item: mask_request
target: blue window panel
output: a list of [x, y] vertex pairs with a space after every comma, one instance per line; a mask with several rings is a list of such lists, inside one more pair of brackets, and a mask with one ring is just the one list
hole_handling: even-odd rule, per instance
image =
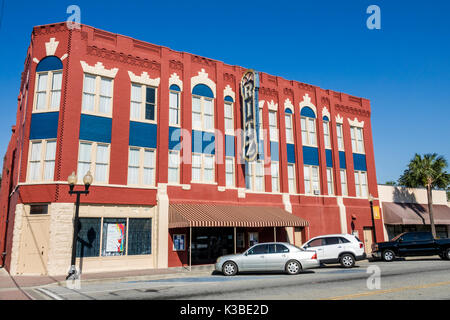
[[314, 112], [311, 108], [307, 107], [305, 107], [301, 109], [301, 116], [309, 117], [312, 118], [316, 118], [316, 116]]
[[331, 168], [333, 167], [333, 163], [332, 150], [327, 149], [325, 150], [326, 156], [326, 165], [327, 167], [331, 167]]
[[205, 97], [214, 98], [214, 95], [211, 89], [207, 86], [203, 84], [197, 84], [192, 90], [192, 94]]
[[140, 122], [130, 121], [130, 130], [129, 145], [134, 146], [144, 147], [151, 148], [157, 148], [157, 125], [155, 124], [144, 123]]
[[366, 156], [362, 154], [355, 154], [355, 153], [353, 154], [354, 170], [367, 171], [366, 160]]
[[202, 153], [214, 155], [215, 153], [215, 137], [214, 133], [207, 132], [203, 132], [203, 138], [202, 143], [203, 145], [202, 149]]
[[226, 156], [230, 156], [234, 157], [235, 155], [235, 147], [234, 136], [225, 135], [225, 148]]
[[59, 112], [50, 112], [46, 113], [38, 113], [32, 114], [31, 122], [30, 135], [30, 139], [51, 139], [57, 137], [58, 126]]
[[63, 69], [63, 65], [61, 61], [58, 57], [54, 56], [48, 56], [41, 60], [36, 68], [36, 72], [40, 72], [54, 70], [59, 70]]
[[111, 143], [111, 137], [112, 119], [110, 118], [95, 116], [91, 115], [81, 114], [80, 125], [80, 130], [79, 139], [98, 142]]
[[264, 160], [264, 142], [263, 140], [259, 140], [258, 149], [258, 160]]
[[295, 163], [295, 145], [293, 144], [287, 144], [287, 159], [288, 163]]
[[227, 96], [223, 99], [226, 101], [230, 102], [234, 102], [233, 98], [231, 96]]
[[326, 116], [324, 116], [323, 119], [324, 121], [329, 122], [329, 118]]
[[279, 161], [279, 146], [278, 142], [270, 142], [270, 146], [271, 158], [272, 161]]
[[343, 151], [339, 151], [339, 158], [340, 168], [342, 169], [346, 169], [346, 161], [345, 152]]
[[169, 150], [180, 150], [181, 148], [180, 141], [181, 133], [181, 129], [176, 127], [169, 127]]
[[285, 113], [290, 114], [292, 114], [292, 110], [290, 108], [286, 108], [285, 111]]
[[195, 153], [202, 153], [203, 149], [203, 135], [202, 131], [198, 131], [192, 130], [192, 152]]
[[174, 84], [172, 84], [169, 89], [172, 91], [178, 91], [180, 92], [181, 90], [179, 86]]
[[313, 165], [318, 166], [319, 164], [319, 157], [318, 148], [304, 146], [303, 149], [303, 161], [305, 165]]

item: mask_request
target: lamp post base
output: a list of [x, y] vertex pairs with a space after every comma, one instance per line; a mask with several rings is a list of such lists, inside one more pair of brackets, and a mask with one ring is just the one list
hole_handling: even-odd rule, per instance
[[75, 265], [71, 265], [70, 270], [69, 268], [68, 277], [67, 275], [66, 280], [77, 280], [79, 277], [79, 275]]

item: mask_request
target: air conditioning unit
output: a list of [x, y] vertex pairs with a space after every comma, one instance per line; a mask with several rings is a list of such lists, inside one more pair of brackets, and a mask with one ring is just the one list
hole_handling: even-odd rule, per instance
[[314, 195], [320, 195], [320, 190], [314, 190]]

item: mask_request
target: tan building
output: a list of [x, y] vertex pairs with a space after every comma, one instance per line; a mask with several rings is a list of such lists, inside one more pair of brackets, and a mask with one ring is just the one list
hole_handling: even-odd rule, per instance
[[[410, 231], [431, 231], [428, 209], [428, 205], [427, 192], [425, 188], [407, 188], [398, 186], [378, 185], [378, 190], [384, 225], [384, 233], [386, 239], [390, 239], [399, 233]], [[434, 220], [438, 237], [449, 237], [450, 231], [450, 209], [445, 190], [433, 190], [432, 193]]]

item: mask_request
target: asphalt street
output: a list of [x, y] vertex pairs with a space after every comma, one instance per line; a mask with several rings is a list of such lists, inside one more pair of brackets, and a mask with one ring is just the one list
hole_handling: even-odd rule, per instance
[[323, 267], [318, 269], [308, 270], [294, 276], [279, 273], [263, 274], [242, 274], [232, 277], [228, 277], [208, 271], [193, 275], [189, 274], [171, 278], [147, 280], [119, 281], [104, 281], [92, 283], [82, 283], [80, 288], [69, 288], [58, 285], [49, 285], [37, 288], [27, 288], [27, 292], [36, 299], [79, 300], [125, 300], [190, 299], [197, 300], [208, 299], [241, 300], [239, 299], [254, 300], [282, 299], [287, 300], [351, 300], [355, 299], [372, 300], [378, 299], [387, 300], [408, 299], [406, 300], [450, 299], [450, 261], [444, 261], [439, 258], [408, 258], [402, 261], [386, 262], [378, 261], [374, 262], [362, 261], [358, 262], [357, 267], [350, 269], [344, 269], [337, 265]]

